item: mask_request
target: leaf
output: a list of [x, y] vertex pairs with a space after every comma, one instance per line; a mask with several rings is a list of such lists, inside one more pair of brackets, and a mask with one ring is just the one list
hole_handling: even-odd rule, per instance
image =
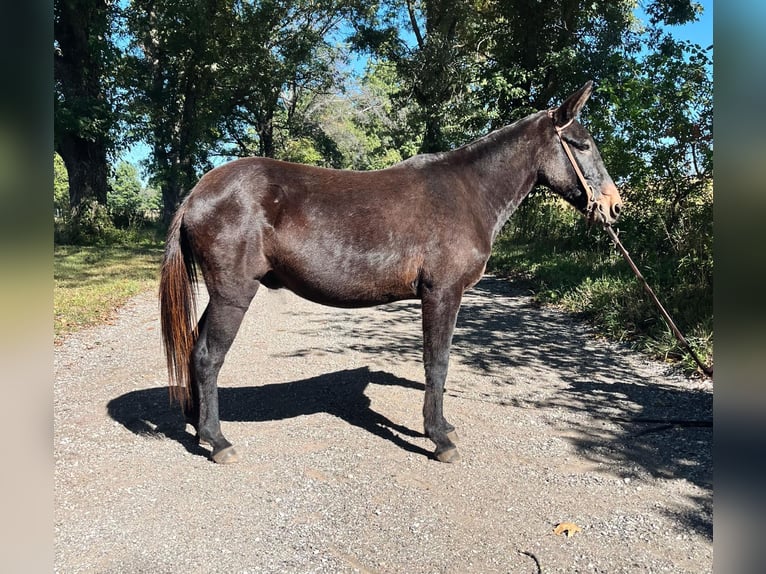
[[554, 532], [556, 535], [560, 535], [564, 532], [566, 532], [567, 537], [571, 537], [577, 532], [581, 532], [582, 530], [579, 526], [572, 522], [561, 522], [555, 527]]

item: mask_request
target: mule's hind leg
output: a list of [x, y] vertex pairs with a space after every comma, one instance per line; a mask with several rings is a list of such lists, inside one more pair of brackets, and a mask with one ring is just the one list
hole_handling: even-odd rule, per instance
[[238, 304], [233, 304], [212, 295], [199, 326], [199, 335], [192, 354], [192, 364], [193, 384], [196, 388], [198, 403], [198, 419], [197, 430], [200, 441], [212, 446], [212, 459], [219, 463], [232, 463], [240, 460], [236, 450], [224, 436], [220, 426], [217, 379], [225, 357], [237, 333], [250, 301], [258, 285]]
[[424, 289], [422, 298], [424, 359], [426, 382], [424, 405], [423, 409], [425, 434], [436, 444], [435, 457], [442, 462], [456, 462], [461, 458], [453, 441], [456, 437], [455, 428], [446, 421], [443, 412], [443, 394], [448, 368], [450, 349], [454, 328], [462, 296], [462, 290]]
[[[194, 374], [192, 366], [192, 372], [190, 388], [190, 396], [188, 402], [182, 402], [182, 409], [186, 423], [192, 425], [197, 433], [199, 428], [199, 411], [200, 405], [199, 394], [199, 385]], [[199, 320], [197, 327], [198, 333], [205, 330], [204, 326], [206, 322], [207, 310], [205, 310]]]

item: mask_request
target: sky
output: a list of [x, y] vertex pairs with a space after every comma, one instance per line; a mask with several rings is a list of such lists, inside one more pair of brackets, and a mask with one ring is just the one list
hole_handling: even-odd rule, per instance
[[[705, 48], [713, 44], [713, 0], [696, 0], [703, 8], [703, 12], [697, 21], [692, 23], [677, 26], [667, 27], [668, 31], [678, 40], [688, 40]], [[636, 15], [642, 19], [646, 18], [645, 14], [640, 7], [636, 11]]]
[[[668, 31], [678, 40], [688, 40], [705, 48], [713, 45], [713, 0], [696, 0], [703, 8], [703, 12], [699, 17], [697, 21], [679, 26], [666, 27]], [[133, 146], [124, 154], [123, 159], [138, 166], [141, 161], [147, 158], [150, 150], [146, 144], [138, 143]], [[645, 13], [640, 6], [636, 11], [636, 15], [643, 20], [647, 19]], [[139, 167], [144, 185], [146, 185], [146, 179], [143, 169]]]

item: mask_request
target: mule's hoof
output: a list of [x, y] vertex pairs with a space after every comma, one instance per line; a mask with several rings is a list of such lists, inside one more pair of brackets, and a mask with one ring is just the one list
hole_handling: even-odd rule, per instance
[[230, 464], [234, 463], [239, 462], [240, 458], [238, 453], [234, 446], [229, 446], [215, 453], [213, 453], [212, 457], [213, 461], [219, 464]]
[[446, 435], [448, 439], [454, 443], [454, 442], [458, 442], [459, 438], [458, 434], [457, 434], [456, 430], [452, 430], [447, 432]]
[[436, 452], [435, 456], [440, 462], [449, 463], [454, 463], [460, 461], [461, 458], [457, 448], [453, 447], [448, 449], [441, 452]]

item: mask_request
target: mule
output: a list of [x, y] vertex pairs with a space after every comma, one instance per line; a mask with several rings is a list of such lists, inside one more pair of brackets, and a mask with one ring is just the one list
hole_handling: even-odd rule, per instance
[[[321, 304], [340, 307], [365, 307], [408, 299], [421, 300], [425, 378], [424, 433], [435, 445], [434, 457], [443, 463], [459, 460], [455, 429], [443, 415], [443, 394], [453, 333], [463, 293], [481, 279], [497, 233], [536, 184], [546, 185], [597, 224], [614, 224], [623, 205], [619, 193], [606, 169], [591, 135], [576, 119], [592, 92], [590, 81], [554, 109], [538, 112], [450, 152], [414, 156], [387, 169], [365, 172], [328, 169], [254, 157], [235, 160], [207, 172], [176, 211], [168, 232], [159, 290], [162, 332], [172, 396], [180, 401], [187, 421], [195, 428], [200, 442], [212, 447], [211, 459], [219, 464], [236, 462], [240, 455], [220, 431], [217, 376], [254, 295], [261, 285], [271, 289], [285, 288], [302, 297]], [[200, 269], [209, 294], [209, 302], [196, 326], [195, 284]]]

